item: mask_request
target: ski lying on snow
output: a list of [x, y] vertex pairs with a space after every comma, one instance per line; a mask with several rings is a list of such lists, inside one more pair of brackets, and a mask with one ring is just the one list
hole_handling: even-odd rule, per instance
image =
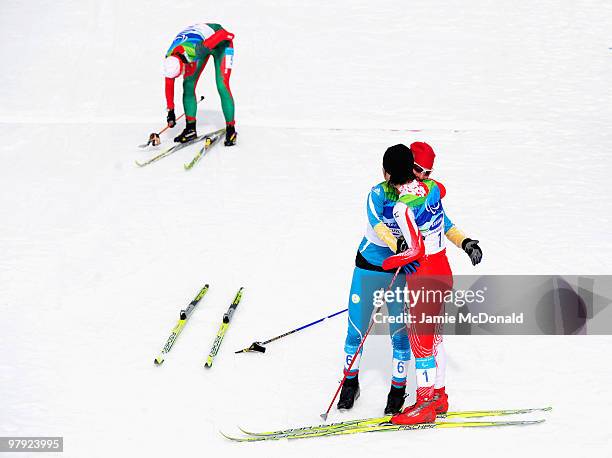
[[165, 356], [169, 353], [186, 324], [197, 305], [207, 292], [209, 288], [209, 284], [205, 284], [193, 300], [191, 301], [186, 309], [180, 311], [178, 322], [171, 331], [171, 333], [161, 351], [154, 361], [155, 365], [160, 365], [165, 361]]
[[220, 129], [220, 130], [207, 134], [204, 145], [189, 163], [184, 164], [185, 170], [190, 170], [213, 145], [225, 134], [226, 129]]
[[218, 133], [220, 131], [215, 131], [199, 136], [194, 139], [184, 143], [178, 143], [172, 146], [167, 148], [157, 155], [144, 162], [135, 161], [136, 165], [143, 167], [150, 164], [155, 162], [172, 154], [186, 147], [200, 142], [205, 140]]
[[297, 434], [282, 434], [258, 436], [233, 437], [220, 432], [223, 436], [230, 440], [240, 442], [253, 442], [286, 439], [296, 439], [355, 434], [371, 432], [388, 431], [396, 431], [451, 428], [470, 428], [531, 425], [543, 423], [544, 419], [537, 420], [509, 421], [466, 421], [425, 423], [412, 425], [396, 425], [389, 423], [384, 423], [377, 425], [350, 427], [345, 429], [335, 430], [307, 431]]
[[[358, 419], [326, 424], [308, 426], [288, 429], [275, 431], [259, 432], [252, 432], [239, 428], [244, 433], [253, 436], [294, 435], [305, 432], [336, 431], [351, 428], [369, 426], [376, 426], [390, 421], [391, 416], [384, 416], [365, 419]], [[552, 410], [552, 407], [544, 407], [542, 408], [510, 409], [498, 410], [455, 411], [450, 411], [444, 414], [438, 414], [437, 419], [477, 418], [488, 417], [505, 416], [538, 412], [546, 412]]]

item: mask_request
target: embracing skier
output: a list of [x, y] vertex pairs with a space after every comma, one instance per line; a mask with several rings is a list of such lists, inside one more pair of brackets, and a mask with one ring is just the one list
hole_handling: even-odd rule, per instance
[[226, 133], [225, 146], [235, 145], [237, 136], [235, 128], [234, 113], [235, 107], [229, 83], [233, 63], [234, 49], [233, 44], [234, 34], [227, 31], [219, 24], [207, 23], [198, 23], [187, 28], [179, 33], [173, 41], [166, 54], [164, 65], [165, 87], [165, 93], [167, 105], [167, 122], [169, 127], [174, 127], [176, 123], [176, 116], [174, 110], [174, 86], [176, 78], [183, 76], [183, 105], [186, 121], [186, 126], [182, 133], [175, 138], [175, 142], [184, 143], [197, 138], [196, 125], [197, 103], [195, 91], [198, 80], [210, 57], [213, 56], [217, 89], [221, 99], [222, 108], [226, 123]]
[[[417, 259], [419, 264], [414, 274], [407, 279], [407, 286], [410, 290], [423, 293], [409, 304], [411, 317], [408, 334], [412, 353], [415, 358], [417, 395], [415, 403], [390, 419], [394, 424], [413, 424], [434, 422], [437, 414], [448, 411], [448, 403], [443, 381], [444, 373], [438, 379], [438, 362], [434, 354], [442, 339], [442, 325], [434, 319], [443, 313], [445, 293], [452, 289], [453, 282], [452, 273], [446, 254], [445, 238], [464, 248], [470, 256], [474, 265], [480, 261], [482, 254], [477, 242], [467, 238], [449, 219], [441, 202], [446, 192], [443, 185], [429, 178], [433, 165], [434, 154], [430, 146], [421, 142], [411, 144], [411, 154], [415, 151], [413, 172], [422, 175], [398, 187], [398, 200], [393, 209], [393, 217], [400, 228], [405, 241], [405, 250], [384, 260], [383, 269], [394, 269]], [[436, 381], [439, 385], [436, 390]]]
[[[401, 231], [392, 214], [393, 208], [398, 198], [396, 187], [414, 179], [412, 155], [408, 147], [398, 144], [387, 149], [383, 158], [383, 173], [385, 180], [372, 188], [367, 198], [366, 206], [367, 222], [366, 231], [357, 251], [348, 304], [348, 328], [344, 348], [344, 373], [346, 377], [337, 406], [340, 409], [351, 409], [360, 392], [358, 375], [362, 350], [356, 355], [370, 322], [370, 317], [374, 308], [373, 297], [376, 291], [387, 289], [394, 276], [394, 272], [387, 272], [382, 266], [384, 260], [403, 249], [400, 241]], [[406, 326], [399, 320], [393, 320], [389, 327], [393, 351], [393, 371], [387, 405], [384, 411], [388, 414], [400, 412], [406, 388], [407, 364], [410, 359], [410, 348]], [[399, 317], [403, 316], [404, 305], [402, 300], [386, 301], [389, 316]], [[409, 264], [401, 269], [406, 273], [414, 272], [417, 266]], [[396, 399], [402, 400], [398, 406]]]
[[[443, 342], [443, 334], [440, 333], [435, 342], [433, 350], [436, 366], [436, 374], [434, 386], [434, 393], [432, 398], [433, 404], [437, 413], [445, 413], [448, 409], [448, 396], [445, 389], [446, 357], [446, 352]], [[478, 240], [473, 240], [469, 238], [454, 224], [450, 220], [446, 211], [444, 211], [444, 216], [445, 222], [444, 227], [445, 237], [456, 246], [466, 252], [474, 266], [481, 262], [482, 256], [482, 251], [478, 244]], [[416, 179], [422, 182], [425, 180], [431, 180], [435, 158], [435, 153], [432, 147], [428, 144], [424, 142], [414, 142], [410, 146], [414, 159], [414, 164], [413, 171]], [[442, 197], [446, 194], [442, 183], [436, 182], [437, 186], [442, 190]]]

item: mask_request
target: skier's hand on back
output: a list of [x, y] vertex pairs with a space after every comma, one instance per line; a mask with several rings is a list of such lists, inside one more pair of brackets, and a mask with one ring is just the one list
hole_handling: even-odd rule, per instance
[[168, 127], [173, 128], [176, 124], [176, 117], [173, 109], [169, 109], [167, 112], [167, 123]]
[[396, 252], [394, 253], [397, 254], [402, 253], [408, 249], [408, 245], [403, 235], [401, 235], [397, 240]]
[[410, 275], [416, 273], [418, 268], [419, 266], [420, 268], [420, 263], [417, 261], [413, 261], [401, 267], [406, 275]]
[[[410, 275], [416, 272], [418, 267], [420, 267], [420, 263], [417, 261], [413, 261], [401, 267], [406, 275]], [[403, 235], [397, 239], [397, 244], [396, 255], [409, 249], [408, 245]]]
[[482, 256], [482, 250], [478, 245], [479, 241], [470, 239], [471, 238], [466, 238], [462, 243], [462, 248], [469, 256], [471, 261], [474, 266], [481, 262]]

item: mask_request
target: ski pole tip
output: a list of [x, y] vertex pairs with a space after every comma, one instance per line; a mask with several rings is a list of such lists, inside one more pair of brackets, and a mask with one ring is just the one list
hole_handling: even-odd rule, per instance
[[324, 413], [320, 415], [320, 416], [324, 422], [327, 421], [328, 413]]

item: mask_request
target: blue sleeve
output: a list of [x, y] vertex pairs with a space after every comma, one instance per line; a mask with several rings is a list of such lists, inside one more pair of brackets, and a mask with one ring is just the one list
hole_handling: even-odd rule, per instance
[[378, 186], [373, 187], [368, 196], [367, 201], [367, 206], [366, 210], [368, 218], [369, 224], [374, 228], [378, 224], [383, 222], [382, 218], [384, 209], [385, 195], [384, 191], [380, 185], [376, 185]]
[[454, 225], [450, 219], [447, 215], [446, 211], [444, 211], [444, 233], [448, 232]]

